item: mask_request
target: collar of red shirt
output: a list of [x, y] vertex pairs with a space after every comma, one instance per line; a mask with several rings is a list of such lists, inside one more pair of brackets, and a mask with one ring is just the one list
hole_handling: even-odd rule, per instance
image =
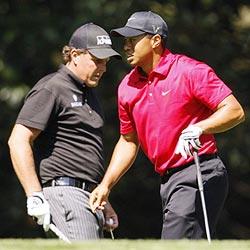
[[174, 56], [168, 49], [165, 49], [158, 64], [156, 68], [152, 70], [148, 76], [148, 77], [142, 74], [142, 69], [139, 67], [138, 66], [133, 69], [131, 73], [132, 80], [135, 82], [139, 81], [145, 79], [143, 80], [150, 78], [150, 76], [155, 74], [159, 75], [163, 77], [166, 77], [169, 71], [170, 67], [173, 62]]

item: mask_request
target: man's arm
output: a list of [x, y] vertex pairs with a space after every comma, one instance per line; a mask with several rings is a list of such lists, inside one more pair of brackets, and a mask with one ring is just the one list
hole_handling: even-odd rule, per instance
[[32, 144], [41, 131], [36, 129], [26, 127], [20, 124], [16, 124], [13, 129], [10, 137], [8, 143], [10, 149], [10, 153], [13, 166], [17, 176], [22, 185], [27, 196], [31, 195], [35, 192], [40, 192], [42, 189], [40, 184], [36, 173], [34, 160], [32, 148]]
[[228, 130], [234, 127], [245, 120], [245, 117], [244, 112], [241, 106], [234, 96], [230, 95], [224, 99], [217, 107], [217, 110], [208, 118], [195, 124], [195, 126], [197, 126], [201, 128], [204, 134], [213, 134], [223, 132]]
[[13, 129], [10, 137], [8, 142], [13, 166], [17, 176], [23, 187], [27, 197], [27, 212], [31, 217], [36, 217], [38, 225], [43, 225], [44, 230], [48, 231], [50, 227], [50, 208], [48, 203], [43, 195], [41, 186], [36, 172], [33, 154], [32, 147], [33, 142], [41, 132], [40, 130], [31, 128], [18, 124], [16, 124]]
[[245, 120], [244, 112], [241, 106], [234, 96], [230, 95], [223, 100], [217, 107], [216, 111], [208, 118], [197, 123], [189, 126], [183, 130], [179, 138], [175, 151], [176, 154], [181, 154], [186, 160], [188, 156], [192, 156], [193, 150], [199, 150], [202, 146], [198, 138], [203, 134], [213, 134], [223, 132], [228, 130], [232, 128]]
[[93, 212], [98, 208], [103, 209], [106, 203], [111, 189], [126, 172], [132, 165], [137, 155], [138, 151], [139, 145], [136, 133], [130, 133], [125, 135], [121, 135], [120, 139], [116, 145], [108, 168], [102, 181], [98, 187], [91, 193], [90, 198], [90, 206]]

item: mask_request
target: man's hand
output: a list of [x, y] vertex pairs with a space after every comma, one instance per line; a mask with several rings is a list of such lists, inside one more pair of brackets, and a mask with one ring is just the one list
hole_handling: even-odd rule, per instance
[[106, 231], [112, 231], [117, 228], [119, 223], [118, 222], [118, 217], [114, 210], [109, 202], [107, 202], [103, 211], [105, 219], [105, 223], [104, 228]]
[[48, 203], [44, 197], [43, 193], [41, 192], [35, 192], [30, 196], [28, 196], [27, 201], [27, 213], [31, 216], [36, 218], [39, 225], [43, 225], [44, 230], [47, 231], [49, 230], [50, 220], [50, 208]]
[[175, 153], [177, 154], [181, 154], [186, 160], [187, 158], [187, 156], [192, 156], [193, 150], [199, 150], [201, 147], [202, 146], [199, 139], [200, 136], [203, 132], [201, 128], [196, 126], [190, 125], [192, 126], [190, 126], [183, 130], [179, 138], [176, 148]]
[[107, 187], [101, 184], [94, 189], [90, 195], [89, 204], [91, 209], [93, 213], [97, 210], [96, 209], [104, 210], [105, 207], [104, 207], [107, 203], [108, 198], [110, 191]]

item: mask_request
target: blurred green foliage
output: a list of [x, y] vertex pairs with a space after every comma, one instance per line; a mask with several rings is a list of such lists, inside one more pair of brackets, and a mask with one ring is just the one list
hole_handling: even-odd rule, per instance
[[[249, 117], [250, 93], [250, 3], [246, 0], [166, 0], [162, 1], [144, 0], [124, 0], [120, 1], [110, 0], [72, 1], [46, 0], [1, 0], [0, 5], [0, 83], [0, 160], [1, 164], [0, 179], [0, 202], [1, 206], [0, 211], [1, 220], [0, 237], [44, 237], [42, 230], [26, 215], [25, 196], [12, 168], [7, 145], [7, 141], [24, 97], [27, 92], [42, 76], [55, 70], [61, 62], [61, 49], [68, 41], [72, 32], [79, 26], [86, 22], [93, 22], [103, 27], [107, 30], [124, 25], [127, 19], [133, 12], [141, 10], [152, 10], [161, 15], [167, 22], [170, 30], [168, 46], [172, 52], [185, 54], [205, 62], [214, 68], [217, 73], [232, 89], [235, 95], [244, 107], [247, 119]], [[161, 204], [158, 192], [159, 186], [159, 179], [151, 164], [144, 155], [140, 152], [135, 164], [114, 189], [111, 195], [111, 201], [120, 217], [120, 226], [114, 234], [119, 238], [159, 238], [161, 227]], [[249, 119], [245, 123], [225, 133], [217, 135], [218, 146], [220, 150], [220, 154], [228, 169], [230, 178], [230, 192], [218, 228], [218, 238], [231, 238], [246, 239], [250, 237], [250, 215], [249, 211], [250, 195], [250, 140]], [[106, 114], [105, 143], [106, 162], [108, 163], [114, 146], [119, 136], [119, 125], [117, 116], [116, 97], [116, 92], [119, 82], [129, 69], [128, 65], [123, 62], [111, 61], [106, 73], [98, 90]], [[122, 47], [122, 40], [116, 39], [112, 42], [119, 51]]]

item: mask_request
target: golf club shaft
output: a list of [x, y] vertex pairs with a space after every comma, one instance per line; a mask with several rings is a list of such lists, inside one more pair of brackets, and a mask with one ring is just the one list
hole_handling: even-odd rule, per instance
[[110, 230], [111, 238], [113, 241], [114, 239], [114, 237], [113, 230]]
[[69, 244], [71, 243], [67, 237], [53, 224], [51, 223], [49, 227], [51, 231], [55, 233], [58, 237], [60, 239]]
[[207, 238], [209, 244], [211, 243], [211, 239], [209, 226], [207, 213], [205, 200], [204, 195], [203, 185], [201, 172], [199, 159], [198, 154], [196, 151], [193, 153], [195, 164], [196, 164], [197, 174], [198, 187], [200, 192], [202, 206], [203, 212], [204, 217], [205, 227]]
[[114, 236], [112, 227], [111, 227], [112, 224], [113, 226], [114, 220], [111, 218], [110, 217], [107, 221], [107, 224], [110, 225], [110, 227], [109, 232], [110, 230], [111, 239], [114, 240]]

